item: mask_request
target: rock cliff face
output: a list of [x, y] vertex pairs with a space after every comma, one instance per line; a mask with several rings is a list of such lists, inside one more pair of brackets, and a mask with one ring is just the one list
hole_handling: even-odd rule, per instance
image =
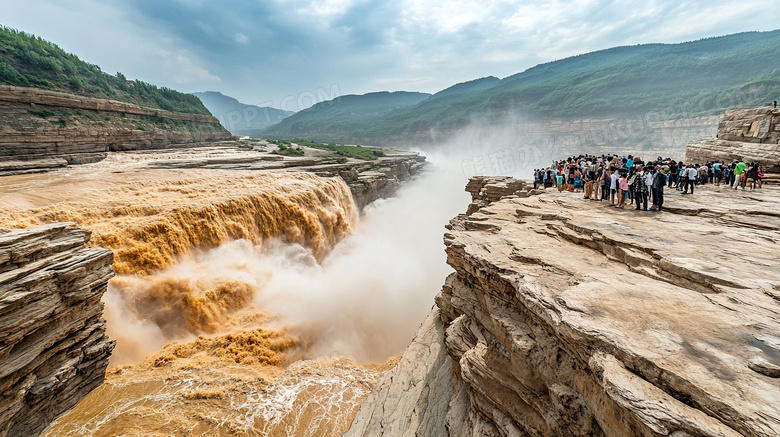
[[727, 111], [718, 126], [717, 139], [706, 139], [690, 142], [687, 147], [685, 158], [687, 162], [696, 162], [701, 163], [714, 160], [729, 162], [740, 160], [748, 162], [756, 161], [761, 163], [765, 172], [780, 173], [780, 110], [767, 107], [745, 108]]
[[113, 255], [107, 250], [86, 247], [91, 233], [66, 222], [26, 229], [0, 230], [0, 363], [0, 436], [35, 436], [57, 416], [71, 408], [88, 393], [102, 383], [114, 343], [106, 335], [101, 298], [113, 273], [112, 265]]
[[303, 167], [302, 170], [311, 171], [321, 176], [340, 176], [350, 188], [356, 206], [361, 210], [370, 203], [378, 199], [393, 197], [402, 184], [420, 173], [425, 167], [425, 157], [415, 154], [404, 154], [395, 156], [380, 158], [375, 161], [354, 162], [317, 165], [310, 167]]
[[780, 202], [780, 191], [772, 188], [749, 194], [703, 189], [689, 197], [667, 192], [666, 212], [657, 214], [614, 209], [571, 193], [548, 192], [536, 196], [511, 179], [479, 178], [468, 183], [474, 199], [468, 214], [452, 219], [445, 240], [448, 262], [455, 270], [437, 297], [435, 307], [396, 367], [384, 375], [358, 414], [346, 436], [775, 436], [780, 434], [780, 264], [778, 258], [780, 214], [768, 206]]
[[726, 111], [725, 115], [718, 125], [718, 138], [723, 140], [756, 143], [778, 144], [780, 141], [780, 109], [767, 107], [750, 107]]
[[229, 139], [232, 137], [219, 123], [215, 117], [200, 115], [175, 113], [163, 110], [142, 107], [122, 102], [83, 97], [60, 92], [29, 88], [0, 85], [0, 175], [39, 171], [74, 164], [93, 162], [103, 159], [108, 151], [155, 149], [166, 148], [184, 144], [191, 146], [195, 143]]

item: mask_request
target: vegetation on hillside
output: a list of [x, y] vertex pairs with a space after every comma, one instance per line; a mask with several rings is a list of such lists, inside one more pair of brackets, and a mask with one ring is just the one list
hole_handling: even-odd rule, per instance
[[353, 146], [333, 144], [321, 143], [299, 138], [289, 140], [268, 140], [269, 142], [279, 146], [279, 154], [291, 156], [303, 156], [303, 150], [300, 146], [332, 151], [334, 156], [341, 156], [366, 160], [374, 160], [380, 157], [386, 156], [384, 149], [376, 147], [364, 147], [359, 145]]
[[277, 145], [279, 149], [271, 153], [282, 155], [289, 156], [304, 156], [305, 152], [303, 148], [295, 145], [290, 141], [271, 140], [270, 142]]
[[362, 95], [345, 95], [329, 101], [319, 103], [295, 114], [270, 127], [263, 132], [263, 136], [272, 138], [307, 137], [315, 133], [321, 141], [328, 141], [328, 135], [332, 134], [341, 135], [362, 128], [373, 120], [394, 112], [410, 107], [428, 98], [429, 94], [410, 92], [379, 92]]
[[286, 133], [323, 141], [370, 141], [437, 130], [455, 130], [475, 120], [494, 120], [516, 115], [525, 119], [616, 117], [654, 113], [657, 119], [679, 119], [719, 113], [734, 107], [763, 104], [780, 98], [780, 30], [769, 32], [750, 32], [678, 44], [650, 44], [609, 49], [542, 64], [501, 80], [490, 77], [455, 85], [413, 105], [370, 117], [358, 117], [336, 112], [339, 103], [328, 102], [329, 106], [313, 107], [305, 122], [295, 126], [296, 115], [270, 130], [275, 133], [284, 126], [289, 129]]
[[165, 87], [160, 88], [139, 80], [129, 81], [120, 72], [115, 76], [102, 72], [100, 67], [82, 61], [75, 55], [67, 53], [54, 44], [32, 35], [2, 26], [0, 26], [0, 83], [18, 86], [39, 88], [66, 92], [91, 97], [117, 100], [144, 106], [185, 113], [211, 115], [196, 96], [179, 92]]
[[495, 87], [463, 95], [456, 99], [436, 95], [416, 106], [376, 121], [352, 133], [359, 137], [376, 137], [435, 128], [453, 128], [468, 122], [474, 117], [500, 117], [512, 111], [530, 117], [561, 118], [606, 117], [659, 112], [665, 119], [678, 119], [718, 113], [730, 108], [767, 103], [780, 96], [780, 30], [765, 33], [752, 32], [677, 44], [655, 44], [616, 48], [586, 54], [540, 65], [502, 80]]

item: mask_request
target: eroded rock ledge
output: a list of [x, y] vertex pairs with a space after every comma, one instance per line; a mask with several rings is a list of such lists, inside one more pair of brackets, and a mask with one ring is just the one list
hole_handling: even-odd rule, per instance
[[71, 408], [88, 393], [102, 383], [110, 354], [116, 344], [106, 336], [101, 298], [113, 273], [113, 254], [108, 250], [86, 247], [91, 233], [66, 222], [26, 229], [0, 230], [0, 363], [0, 436], [35, 436], [57, 416]]
[[761, 163], [764, 173], [774, 173], [776, 179], [780, 170], [780, 110], [769, 107], [743, 108], [726, 111], [718, 127], [717, 139], [709, 138], [690, 142], [687, 146], [685, 158], [686, 162], [701, 163], [712, 161], [730, 162], [743, 160], [748, 163], [755, 161]]
[[[85, 97], [61, 92], [33, 88], [0, 85], [0, 176], [5, 175], [40, 172], [70, 165], [96, 162], [104, 159], [108, 151], [144, 150], [188, 146], [233, 138], [231, 134], [221, 126], [216, 118], [209, 115], [187, 114], [140, 106], [118, 101]], [[35, 111], [50, 111], [49, 115], [37, 116]]]
[[395, 369], [387, 373], [362, 407], [346, 436], [775, 436], [780, 434], [780, 282], [780, 214], [775, 207], [780, 201], [780, 190], [767, 188], [753, 193], [706, 187], [689, 197], [667, 192], [668, 211], [656, 214], [615, 209], [572, 193], [547, 192], [537, 196], [523, 188], [492, 202], [486, 186], [519, 188], [515, 181], [494, 179], [469, 182], [475, 202], [467, 214], [452, 219], [445, 240], [448, 262], [456, 271], [447, 280], [433, 310]]
[[[422, 172], [426, 165], [426, 157], [414, 152], [399, 152], [371, 161], [342, 157], [321, 157], [317, 156], [293, 157], [271, 154], [264, 150], [255, 150], [242, 155], [220, 155], [216, 153], [214, 157], [206, 157], [175, 159], [162, 159], [149, 163], [147, 167], [139, 168], [166, 169], [200, 169], [250, 171], [264, 170], [298, 172], [302, 171], [314, 173], [322, 177], [341, 177], [350, 188], [356, 206], [361, 210], [376, 199], [392, 197], [400, 186]], [[236, 148], [239, 142], [233, 141], [219, 142], [217, 147], [202, 150], [213, 150], [217, 152], [221, 149], [230, 150]]]

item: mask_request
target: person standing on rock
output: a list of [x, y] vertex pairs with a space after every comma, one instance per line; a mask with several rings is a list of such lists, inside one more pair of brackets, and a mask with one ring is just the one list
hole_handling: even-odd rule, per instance
[[719, 186], [720, 182], [723, 177], [723, 169], [721, 163], [717, 162], [712, 163], [713, 173], [713, 178], [715, 185], [715, 186]]
[[608, 200], [609, 186], [609, 180], [610, 180], [608, 172], [606, 165], [606, 162], [602, 162], [599, 168], [600, 174], [599, 181], [599, 185], [601, 192], [600, 201]]
[[584, 199], [591, 199], [594, 195], [593, 191], [595, 175], [596, 174], [592, 167], [592, 163], [589, 162], [585, 165], [583, 174], [585, 182], [584, 189], [585, 187], [585, 194]]
[[698, 170], [691, 164], [688, 164], [686, 175], [687, 181], [685, 189], [682, 194], [688, 194], [688, 189], [690, 186], [690, 194], [694, 194], [694, 187], [695, 187], [698, 174]]
[[610, 187], [609, 185], [610, 193], [610, 202], [612, 206], [617, 206], [617, 199], [616, 197], [618, 189], [618, 183], [619, 175], [617, 169], [614, 167], [610, 167]]
[[653, 206], [652, 210], [658, 211], [662, 211], [663, 203], [664, 202], [663, 191], [666, 184], [666, 177], [664, 173], [659, 168], [654, 168], [652, 175]]
[[687, 178], [688, 170], [689, 166], [685, 166], [681, 161], [679, 169], [679, 177], [677, 187], [677, 191], [681, 191], [683, 190], [687, 191], [688, 177]]
[[707, 165], [706, 164], [701, 166], [697, 166], [699, 185], [706, 185], [709, 179], [709, 169]]
[[736, 178], [736, 172], [735, 174], [736, 168], [736, 162], [732, 162], [729, 166], [729, 179], [726, 181], [729, 187], [731, 187], [734, 185]]
[[755, 190], [759, 179], [759, 174], [760, 170], [758, 162], [753, 162], [751, 166], [747, 172], [747, 176], [749, 180], [751, 190]]
[[740, 184], [744, 190], [745, 186], [744, 184], [745, 178], [745, 170], [747, 166], [743, 161], [736, 164], [734, 170], [735, 180], [734, 189], [738, 189]]
[[643, 167], [639, 166], [633, 182], [634, 186], [634, 198], [636, 201], [636, 210], [640, 210], [648, 211], [648, 187], [646, 181], [647, 170]]
[[652, 171], [652, 167], [649, 163], [645, 168], [644, 174], [645, 184], [647, 188], [648, 200], [653, 204], [655, 203], [653, 197], [652, 198], [653, 192], [652, 188], [653, 176]]
[[616, 206], [621, 209], [624, 209], [628, 195], [627, 172], [621, 172], [619, 176], [618, 185], [619, 189], [618, 198], [618, 203]]
[[676, 161], [672, 161], [669, 165], [669, 188], [675, 188], [674, 186], [677, 182], [678, 170], [678, 166]]

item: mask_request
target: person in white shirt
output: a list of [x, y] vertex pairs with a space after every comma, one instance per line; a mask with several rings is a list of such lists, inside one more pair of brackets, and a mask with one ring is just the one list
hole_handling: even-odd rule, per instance
[[688, 189], [690, 186], [690, 194], [694, 194], [694, 188], [698, 174], [697, 169], [693, 165], [689, 164], [686, 172], [687, 174], [687, 182], [684, 190], [682, 194], [688, 194]]
[[652, 193], [653, 179], [654, 179], [652, 171], [650, 171], [650, 167], [645, 167], [645, 171], [644, 176], [645, 180], [645, 184], [648, 188], [648, 196], [652, 201]]
[[610, 184], [610, 194], [611, 192], [610, 203], [613, 205], [617, 206], [616, 200], [616, 196], [618, 185], [617, 187], [619, 176], [618, 171], [613, 169], [610, 175], [611, 179]]

